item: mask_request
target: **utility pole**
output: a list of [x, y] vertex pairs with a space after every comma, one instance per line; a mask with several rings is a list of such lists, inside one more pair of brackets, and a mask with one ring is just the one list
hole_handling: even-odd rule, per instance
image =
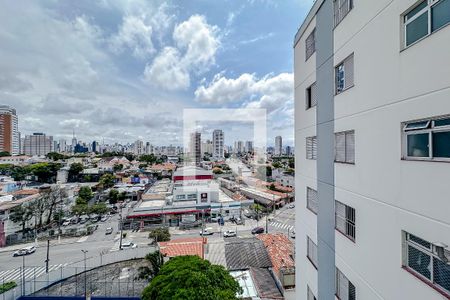
[[49, 253], [50, 241], [51, 240], [47, 239], [47, 254], [45, 262], [46, 264], [46, 273], [50, 272], [49, 271]]
[[122, 217], [122, 203], [118, 204], [120, 205], [119, 224], [120, 228], [119, 227], [120, 231], [120, 237], [119, 250], [122, 250], [122, 240], [123, 234]]
[[25, 294], [25, 255], [22, 255], [22, 296], [26, 295]]
[[84, 256], [84, 294], [86, 299], [87, 295], [87, 276], [86, 269], [87, 271], [86, 260], [86, 255], [88, 252], [88, 250], [80, 250], [83, 252]]

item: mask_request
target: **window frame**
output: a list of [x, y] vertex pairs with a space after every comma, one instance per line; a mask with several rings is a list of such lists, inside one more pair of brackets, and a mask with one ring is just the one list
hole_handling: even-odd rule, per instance
[[[335, 200], [335, 230], [337, 231], [346, 237], [354, 243], [356, 243], [356, 209], [344, 203], [337, 200]], [[338, 215], [338, 212], [337, 207], [339, 204], [343, 206], [345, 210], [345, 217], [343, 216]], [[337, 223], [338, 218], [342, 219], [344, 222], [345, 228], [341, 230], [338, 226], [338, 221]], [[353, 210], [353, 220], [349, 219], [349, 210]], [[353, 235], [347, 231], [350, 226], [352, 229]]]
[[[334, 70], [334, 94], [335, 96], [339, 95], [355, 86], [355, 59], [354, 52], [353, 52], [347, 56], [341, 61], [337, 64], [335, 65]], [[351, 58], [353, 62], [352, 61], [353, 71], [352, 69], [353, 75], [353, 81], [350, 86], [346, 86], [345, 73], [346, 75], [346, 67], [345, 69], [346, 64], [350, 59]], [[337, 75], [338, 73], [338, 69], [341, 65], [343, 69], [343, 86], [342, 90], [338, 90], [338, 79]]]
[[[314, 189], [310, 187], [307, 187], [306, 192], [306, 208], [312, 212], [313, 214], [317, 215], [318, 213], [318, 194], [317, 190]], [[308, 191], [310, 190], [316, 194], [316, 205], [317, 209], [315, 210], [312, 206], [311, 208], [310, 202], [311, 204], [311, 198], [307, 195], [309, 195]]]
[[[316, 42], [315, 35], [316, 29], [314, 28], [310, 33], [305, 40], [305, 63], [316, 51]], [[311, 44], [313, 49], [312, 49], [310, 53], [308, 51], [308, 43], [309, 39], [312, 39], [312, 43]]]
[[[403, 249], [402, 262], [402, 267], [410, 273], [446, 297], [450, 297], [450, 290], [446, 290], [446, 289], [435, 282], [434, 267], [435, 260], [442, 261], [439, 257], [435, 252], [433, 243], [427, 241], [414, 234], [412, 234], [406, 231], [402, 231], [402, 245]], [[430, 271], [430, 279], [417, 271], [413, 268], [409, 266], [409, 247], [412, 247], [423, 254], [430, 256], [430, 262], [431, 266]], [[430, 244], [428, 248], [410, 239], [410, 235], [416, 237]], [[446, 252], [450, 255], [450, 253], [447, 249]]]
[[[317, 106], [317, 86], [316, 82], [314, 82], [306, 88], [305, 93], [305, 110], [308, 110]], [[314, 104], [313, 103], [313, 86], [315, 89], [316, 96], [316, 100]]]
[[[345, 131], [335, 132], [334, 155], [334, 162], [344, 164], [355, 165], [356, 161], [356, 139], [355, 130], [347, 130]], [[338, 135], [344, 135], [344, 154], [345, 158], [344, 161], [338, 160], [336, 158], [337, 154], [336, 143], [336, 136]], [[349, 161], [348, 157], [347, 148], [347, 135], [351, 135], [349, 134], [353, 134], [353, 139], [354, 137], [353, 144], [353, 161]]]
[[[433, 117], [424, 119], [408, 121], [401, 123], [402, 135], [402, 155], [401, 159], [411, 161], [421, 161], [444, 162], [450, 162], [450, 157], [435, 157], [433, 154], [433, 133], [450, 132], [450, 125], [436, 126], [435, 122], [439, 120], [450, 119], [450, 115], [442, 115], [444, 116]], [[428, 157], [417, 157], [408, 155], [408, 135], [416, 135], [418, 134], [428, 134]], [[427, 122], [428, 125], [424, 128], [421, 127], [417, 129], [409, 129], [406, 127], [410, 124], [417, 123], [419, 122]]]
[[354, 299], [357, 299], [357, 291], [356, 287], [348, 278], [339, 268], [335, 267], [335, 295], [337, 299], [342, 300], [349, 300], [341, 298], [342, 294], [341, 296], [339, 292], [340, 291], [339, 286], [340, 288], [340, 278], [342, 278], [338, 275], [341, 274], [344, 279], [348, 282], [348, 290], [347, 292], [350, 296], [350, 287], [353, 286], [354, 290]]
[[[354, 6], [353, 0], [333, 0], [333, 20], [334, 28], [336, 28], [346, 17], [349, 13], [353, 10]], [[343, 7], [342, 2], [345, 1], [347, 2], [347, 10], [345, 14], [341, 16], [341, 11], [339, 10]], [[340, 13], [339, 14], [339, 18], [336, 17], [336, 12]], [[336, 11], [336, 2], [338, 2], [338, 8]]]
[[[450, 22], [433, 31], [432, 28], [432, 8], [441, 2], [446, 0], [425, 0], [423, 1], [418, 1], [401, 15], [401, 20], [403, 33], [402, 37], [403, 39], [402, 46], [402, 50], [406, 49], [412, 46], [433, 34], [434, 33], [450, 25]], [[406, 28], [408, 24], [409, 24], [425, 13], [426, 11], [427, 17], [427, 34], [415, 41], [408, 45], [407, 44], [407, 32]], [[426, 6], [421, 10], [416, 13], [411, 19], [405, 20], [406, 16], [412, 11], [424, 2], [426, 2]]]
[[309, 286], [308, 284], [307, 287], [307, 300], [317, 300], [317, 299], [313, 292]]
[[[306, 137], [305, 141], [306, 159], [309, 160], [317, 160], [317, 136], [308, 136], [310, 137]], [[307, 154], [309, 153], [308, 151], [309, 149], [308, 142], [310, 139], [311, 149], [311, 155]]]
[[[306, 242], [307, 248], [307, 258], [311, 263], [316, 270], [318, 269], [318, 247], [316, 243], [308, 236], [306, 236], [307, 238], [307, 244]], [[314, 253], [310, 253], [310, 246], [312, 246], [315, 250], [315, 258], [311, 255]]]

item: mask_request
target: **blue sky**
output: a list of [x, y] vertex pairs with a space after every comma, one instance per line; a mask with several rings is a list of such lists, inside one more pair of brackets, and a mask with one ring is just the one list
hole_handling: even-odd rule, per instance
[[[158, 145], [182, 143], [183, 108], [262, 108], [267, 109], [268, 143], [272, 144], [273, 136], [282, 135], [287, 144], [293, 144], [293, 105], [292, 42], [297, 29], [312, 4], [312, 0], [277, 1], [273, 0], [225, 1], [127, 1], [123, 0], [75, 1], [1, 1], [0, 22], [0, 69], [0, 95], [3, 103], [16, 107], [19, 115], [19, 126], [22, 133], [44, 132], [57, 138], [70, 139], [74, 128], [78, 138], [85, 141], [98, 140], [108, 142], [132, 142], [139, 139]], [[232, 124], [217, 123], [225, 130], [227, 145], [238, 139], [250, 139], [253, 131], [239, 126], [241, 119]], [[205, 124], [201, 129], [206, 140], [214, 128], [215, 124]]]

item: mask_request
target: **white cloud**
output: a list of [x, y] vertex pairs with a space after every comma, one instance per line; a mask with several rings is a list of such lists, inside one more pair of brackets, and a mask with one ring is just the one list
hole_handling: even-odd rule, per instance
[[144, 78], [146, 82], [152, 85], [157, 85], [167, 90], [178, 90], [187, 89], [190, 85], [192, 72], [199, 73], [205, 72], [209, 67], [215, 63], [215, 55], [220, 44], [218, 36], [218, 28], [207, 23], [204, 16], [196, 15], [192, 15], [188, 20], [181, 23], [176, 26], [173, 33], [173, 37], [176, 47], [165, 47], [155, 58], [152, 63], [147, 65], [144, 71]]
[[168, 90], [179, 90], [188, 88], [190, 84], [190, 78], [188, 70], [180, 63], [180, 55], [177, 49], [170, 47], [166, 47], [154, 60], [151, 65], [147, 65], [144, 71], [144, 78], [148, 83], [162, 87]]
[[133, 55], [137, 58], [143, 58], [147, 57], [155, 52], [155, 49], [152, 41], [152, 37], [153, 29], [151, 25], [145, 23], [145, 19], [141, 16], [125, 16], [118, 32], [111, 40], [111, 47], [115, 53], [119, 53], [123, 52], [126, 47], [132, 50]]
[[61, 127], [66, 128], [72, 129], [73, 128], [79, 128], [85, 125], [88, 125], [89, 123], [88, 121], [79, 119], [65, 119], [67, 120], [60, 121], [59, 124]]
[[259, 80], [254, 74], [245, 73], [234, 79], [229, 79], [220, 74], [216, 75], [210, 84], [206, 86], [199, 86], [195, 92], [196, 101], [213, 104], [224, 104], [234, 102], [243, 102], [243, 106], [247, 108], [265, 108], [271, 112], [283, 106], [287, 103], [292, 102], [293, 96], [293, 73], [282, 73], [275, 76], [271, 75], [267, 75]]

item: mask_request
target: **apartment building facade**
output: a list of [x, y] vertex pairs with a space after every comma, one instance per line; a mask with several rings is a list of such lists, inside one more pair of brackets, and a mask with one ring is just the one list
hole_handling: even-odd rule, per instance
[[24, 151], [25, 155], [32, 156], [44, 156], [53, 151], [53, 136], [48, 136], [43, 133], [34, 133], [31, 135], [26, 135], [24, 142]]
[[317, 0], [296, 34], [294, 44], [295, 100], [296, 205], [296, 268], [298, 272], [296, 290], [298, 299], [450, 299], [450, 203], [445, 195], [450, 195], [450, 159], [450, 0], [385, 0], [371, 1], [349, 0]]
[[275, 139], [275, 148], [274, 155], [277, 156], [281, 156], [283, 154], [282, 137], [280, 136], [276, 136]]
[[20, 155], [20, 135], [18, 127], [18, 117], [15, 109], [5, 105], [0, 105], [0, 152], [3, 151], [9, 152], [12, 155]]
[[222, 130], [218, 129], [217, 129], [213, 131], [213, 157], [218, 160], [223, 160], [224, 158], [224, 133]]

